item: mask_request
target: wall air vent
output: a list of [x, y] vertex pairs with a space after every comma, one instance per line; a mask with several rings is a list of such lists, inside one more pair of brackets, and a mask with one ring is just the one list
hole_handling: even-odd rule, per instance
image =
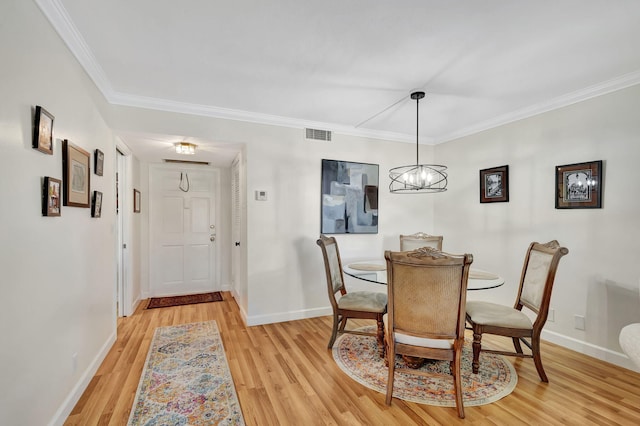
[[327, 141], [331, 141], [332, 133], [331, 131], [306, 128], [305, 130], [306, 132], [306, 139], [313, 140]]
[[199, 161], [181, 160], [165, 159], [163, 161], [167, 163], [189, 164], [196, 165], [208, 165], [211, 163], [207, 162]]

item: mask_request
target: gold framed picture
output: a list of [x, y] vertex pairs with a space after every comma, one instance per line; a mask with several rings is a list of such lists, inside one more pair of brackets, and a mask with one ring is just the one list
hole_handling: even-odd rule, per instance
[[74, 145], [65, 139], [63, 143], [63, 205], [69, 206], [89, 208], [91, 204], [90, 195], [90, 153]]
[[35, 111], [33, 134], [33, 148], [46, 154], [53, 155], [53, 130], [54, 116], [40, 106], [36, 106]]

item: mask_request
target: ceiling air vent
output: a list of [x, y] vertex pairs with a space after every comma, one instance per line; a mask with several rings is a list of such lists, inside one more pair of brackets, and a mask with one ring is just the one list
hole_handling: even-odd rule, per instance
[[331, 131], [306, 128], [305, 130], [306, 132], [306, 139], [315, 140], [327, 141], [331, 141], [331, 137], [332, 135]]

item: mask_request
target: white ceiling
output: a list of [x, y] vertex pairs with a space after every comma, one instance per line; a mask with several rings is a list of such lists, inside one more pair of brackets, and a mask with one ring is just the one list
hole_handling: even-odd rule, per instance
[[[113, 103], [288, 126], [328, 129], [335, 132], [415, 142], [415, 102], [408, 97], [417, 88], [428, 94], [420, 104], [420, 137], [424, 143], [439, 143], [628, 86], [640, 83], [640, 0], [463, 0], [459, 1], [433, 0], [180, 0], [35, 0], [109, 101]], [[190, 135], [158, 135], [128, 134], [121, 137], [141, 159], [161, 158], [158, 150], [170, 150], [172, 142]], [[238, 147], [200, 139], [197, 143], [207, 150], [217, 150], [233, 156]]]

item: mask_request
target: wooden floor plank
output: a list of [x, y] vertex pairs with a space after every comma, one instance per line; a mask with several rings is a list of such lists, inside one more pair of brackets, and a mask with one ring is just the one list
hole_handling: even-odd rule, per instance
[[[326, 348], [331, 328], [331, 316], [252, 327], [244, 327], [238, 307], [229, 293], [225, 292], [223, 301], [211, 303], [145, 310], [146, 300], [131, 317], [119, 319], [117, 340], [64, 425], [124, 425], [128, 419], [139, 380], [156, 327], [212, 320], [217, 322], [230, 368], [247, 425], [439, 425], [462, 424], [468, 425], [628, 425], [640, 425], [640, 374], [606, 363], [547, 342], [542, 345], [543, 361], [550, 383], [541, 383], [532, 360], [509, 358], [518, 374], [518, 385], [512, 394], [492, 404], [476, 407], [465, 407], [466, 420], [459, 420], [454, 408], [429, 406], [393, 399], [391, 406], [385, 406], [384, 395], [364, 387], [344, 374], [333, 360], [331, 350]], [[496, 349], [510, 350], [512, 341], [485, 335], [482, 343]], [[372, 323], [365, 321], [353, 321], [352, 328]]]

